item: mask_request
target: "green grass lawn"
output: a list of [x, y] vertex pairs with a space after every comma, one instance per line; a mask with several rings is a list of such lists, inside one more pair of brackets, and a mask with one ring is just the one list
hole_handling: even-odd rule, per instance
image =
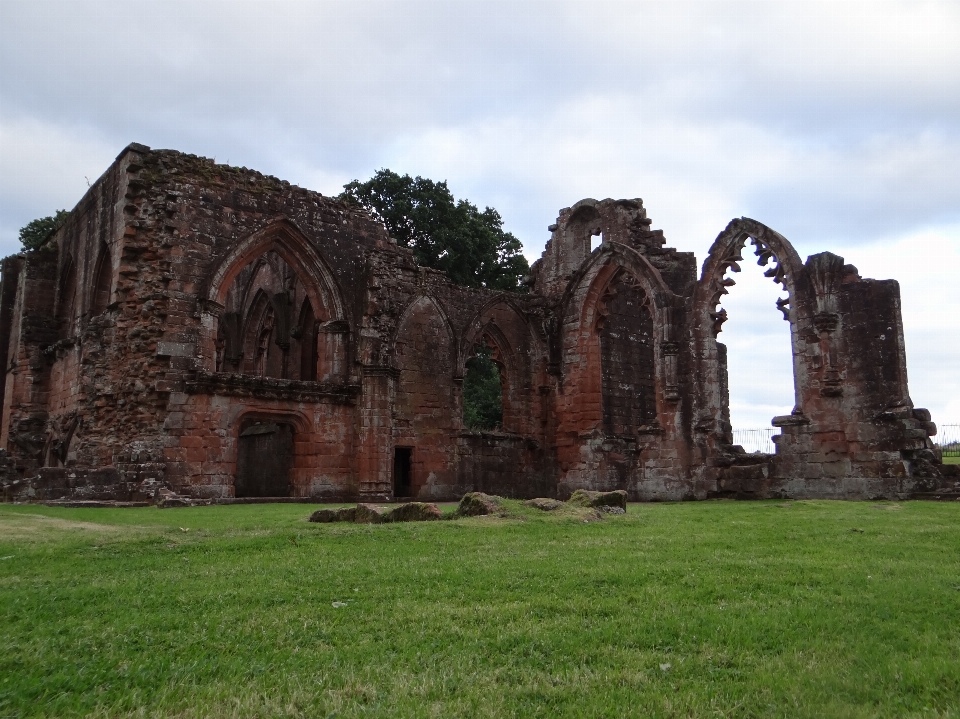
[[800, 502], [706, 502], [630, 505], [627, 515], [584, 524], [581, 517], [544, 514], [511, 502], [512, 517], [385, 525], [313, 525], [304, 521], [312, 505], [253, 505], [176, 509], [64, 509], [0, 504], [0, 716], [355, 717], [600, 717], [960, 717], [960, 502]]
[[960, 464], [960, 456], [943, 456], [942, 459], [943, 464]]

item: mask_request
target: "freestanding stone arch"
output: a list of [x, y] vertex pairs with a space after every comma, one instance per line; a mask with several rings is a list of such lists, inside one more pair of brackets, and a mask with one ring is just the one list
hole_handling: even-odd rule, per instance
[[791, 349], [795, 403], [794, 412], [799, 416], [803, 411], [803, 400], [800, 388], [804, 380], [805, 369], [799, 359], [800, 337], [798, 321], [798, 289], [802, 290], [803, 265], [796, 251], [786, 238], [759, 222], [748, 218], [739, 218], [731, 221], [715, 240], [703, 265], [701, 276], [692, 298], [692, 336], [696, 361], [696, 422], [699, 434], [709, 442], [732, 443], [727, 394], [727, 368], [725, 347], [716, 339], [727, 316], [725, 309], [718, 308], [723, 296], [737, 283], [726, 275], [728, 271], [739, 272], [744, 250], [748, 242], [752, 244], [758, 265], [765, 268], [764, 274], [782, 287], [787, 296], [778, 300], [776, 307], [791, 326]]

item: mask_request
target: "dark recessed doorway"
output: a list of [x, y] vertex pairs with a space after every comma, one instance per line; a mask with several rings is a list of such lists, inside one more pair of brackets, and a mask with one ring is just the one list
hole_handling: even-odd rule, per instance
[[257, 421], [246, 424], [239, 434], [238, 441], [237, 469], [235, 483], [235, 497], [283, 497], [290, 496], [291, 487], [289, 475], [293, 463], [294, 447], [294, 430], [291, 424], [280, 422]]
[[412, 455], [412, 448], [408, 447], [396, 447], [394, 457], [393, 485], [395, 497], [408, 497], [412, 496], [411, 461]]

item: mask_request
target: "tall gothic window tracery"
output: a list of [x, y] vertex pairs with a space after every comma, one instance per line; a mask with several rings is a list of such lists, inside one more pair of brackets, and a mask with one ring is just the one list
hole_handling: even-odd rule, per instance
[[242, 269], [228, 290], [215, 344], [217, 371], [265, 377], [316, 381], [318, 373], [317, 319], [305, 286], [293, 268], [275, 251], [268, 251]]

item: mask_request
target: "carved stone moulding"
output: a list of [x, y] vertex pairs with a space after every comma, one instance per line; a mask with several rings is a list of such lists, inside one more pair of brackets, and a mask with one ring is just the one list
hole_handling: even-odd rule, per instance
[[223, 373], [198, 372], [195, 378], [184, 383], [187, 394], [203, 394], [281, 400], [306, 403], [329, 402], [352, 405], [361, 391], [359, 385], [339, 384], [257, 377]]

